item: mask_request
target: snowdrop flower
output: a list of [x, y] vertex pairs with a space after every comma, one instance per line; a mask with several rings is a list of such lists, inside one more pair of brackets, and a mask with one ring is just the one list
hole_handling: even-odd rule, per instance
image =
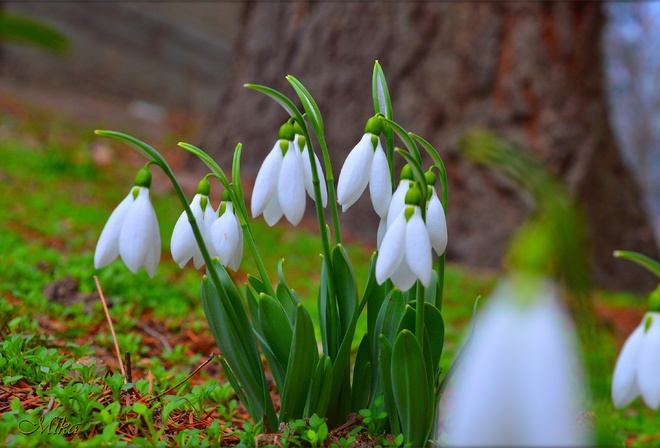
[[101, 234], [95, 250], [94, 264], [97, 269], [107, 266], [119, 256], [130, 270], [135, 274], [143, 266], [152, 279], [160, 261], [161, 247], [159, 228], [156, 215], [149, 198], [149, 189], [152, 177], [148, 167], [144, 167], [138, 173], [135, 180], [135, 185], [125, 199], [114, 209]]
[[429, 190], [428, 198], [426, 208], [426, 224], [432, 247], [439, 256], [445, 252], [447, 244], [447, 224], [444, 209], [435, 189], [436, 176], [429, 170], [425, 175]]
[[226, 190], [223, 194], [223, 201], [219, 209], [219, 217], [212, 226], [210, 232], [212, 242], [214, 249], [222, 264], [229, 267], [234, 271], [237, 271], [241, 263], [243, 251], [243, 232], [231, 201]]
[[583, 446], [589, 443], [587, 435], [577, 424], [576, 417], [578, 409], [576, 402], [579, 392], [581, 370], [576, 357], [576, 345], [571, 327], [560, 305], [554, 284], [540, 277], [518, 274], [499, 284], [477, 322], [473, 340], [459, 374], [451, 408], [453, 413], [445, 421], [449, 446]]
[[431, 242], [418, 204], [422, 200], [418, 189], [410, 189], [406, 195], [406, 206], [400, 215], [395, 218], [393, 222], [386, 231], [381, 244], [376, 264], [376, 277], [378, 284], [384, 283], [389, 277], [396, 287], [403, 291], [410, 289], [418, 279], [426, 287], [430, 284], [432, 267]]
[[380, 143], [381, 123], [377, 117], [373, 117], [368, 120], [365, 129], [365, 133], [360, 141], [350, 152], [344, 164], [340, 173], [337, 190], [338, 202], [342, 207], [343, 213], [357, 201], [364, 191], [368, 183], [373, 207], [377, 214], [382, 218], [386, 216], [392, 196], [392, 186], [387, 158]]
[[639, 325], [625, 342], [615, 366], [612, 382], [612, 397], [615, 407], [620, 408], [628, 405], [641, 394], [643, 402], [652, 409], [657, 410], [660, 405], [660, 312], [647, 312]]
[[303, 217], [305, 208], [305, 186], [302, 159], [301, 154], [290, 141], [294, 136], [293, 126], [286, 122], [280, 129], [279, 138], [261, 166], [254, 185], [251, 207], [252, 213], [255, 218], [263, 213], [268, 225], [273, 226], [284, 215], [291, 224], [297, 225]]
[[[180, 216], [175, 225], [172, 236], [171, 243], [171, 251], [173, 259], [182, 269], [192, 257], [195, 269], [200, 269], [205, 263], [199, 246], [195, 238], [185, 210]], [[210, 184], [205, 177], [198, 183], [197, 192], [190, 205], [192, 211], [205, 243], [211, 257], [215, 256], [209, 237], [210, 229], [217, 216], [209, 200]]]
[[[303, 165], [303, 169], [305, 188], [309, 196], [315, 201], [315, 197], [313, 181], [312, 166], [310, 161], [309, 152], [310, 148], [307, 144], [302, 130], [298, 124], [294, 122], [293, 126], [295, 134], [293, 141], [294, 145], [301, 154], [301, 160]], [[315, 162], [317, 174], [319, 178], [319, 184], [323, 208], [327, 207], [327, 187], [325, 177], [318, 157], [315, 152], [313, 155]]]

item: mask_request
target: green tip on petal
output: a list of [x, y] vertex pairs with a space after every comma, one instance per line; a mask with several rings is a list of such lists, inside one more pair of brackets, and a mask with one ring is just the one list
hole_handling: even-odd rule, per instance
[[407, 222], [413, 215], [414, 213], [414, 207], [406, 207], [404, 211], [404, 216]]
[[652, 325], [653, 317], [652, 315], [648, 315], [645, 320], [644, 328], [644, 332], [646, 333]]
[[400, 176], [400, 180], [405, 180], [403, 179], [409, 180], [413, 180], [413, 171], [410, 165], [406, 164], [401, 170]]
[[208, 205], [209, 200], [208, 196], [204, 195], [202, 195], [202, 197], [200, 199], [200, 207], [203, 212], [207, 209], [206, 208]]
[[373, 148], [374, 152], [375, 151], [378, 145], [379, 140], [377, 136], [372, 134], [371, 141]]
[[209, 196], [211, 187], [209, 182], [205, 176], [198, 184], [197, 189], [197, 194], [200, 194], [205, 196]]
[[430, 170], [424, 174], [424, 175], [426, 182], [429, 185], [435, 185], [437, 178], [435, 174]]
[[139, 194], [140, 190], [140, 189], [136, 187], [132, 190], [131, 194], [132, 193], [133, 200], [136, 200]]
[[227, 205], [226, 202], [222, 202], [220, 205], [220, 207], [218, 209], [218, 217], [220, 217], [225, 213]]
[[375, 116], [369, 119], [366, 124], [365, 129], [365, 133], [370, 133], [376, 136], [380, 135], [382, 131], [382, 124], [380, 120]]
[[290, 141], [294, 139], [295, 133], [294, 128], [291, 124], [287, 122], [280, 127], [278, 134], [278, 138], [282, 140], [286, 140]]
[[231, 202], [231, 196], [228, 190], [223, 190], [221, 197], [221, 200], [224, 202]]
[[284, 156], [288, 150], [289, 146], [289, 141], [285, 140], [280, 140], [280, 148], [282, 152], [283, 157]]
[[417, 186], [414, 186], [407, 191], [405, 197], [405, 204], [408, 205], [415, 205], [419, 206], [421, 204], [422, 196]]
[[297, 143], [299, 148], [301, 152], [304, 150], [306, 144], [306, 140], [304, 136], [300, 135], [298, 137]]
[[151, 171], [146, 166], [139, 170], [135, 178], [134, 185], [139, 187], [143, 187], [150, 188], [152, 179]]

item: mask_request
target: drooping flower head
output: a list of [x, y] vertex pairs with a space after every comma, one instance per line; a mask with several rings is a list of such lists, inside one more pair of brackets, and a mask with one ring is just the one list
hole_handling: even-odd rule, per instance
[[376, 277], [378, 284], [384, 283], [389, 277], [396, 287], [403, 291], [410, 289], [418, 279], [427, 288], [431, 280], [432, 264], [431, 243], [427, 229], [422, 216], [420, 205], [422, 198], [419, 190], [416, 185], [406, 193], [405, 207], [389, 226], [383, 238], [376, 263]]
[[429, 190], [427, 195], [426, 210], [426, 224], [432, 247], [438, 255], [442, 255], [445, 251], [447, 244], [447, 224], [444, 209], [436, 191], [435, 186], [437, 178], [431, 171], [425, 172], [425, 177]]
[[233, 271], [237, 271], [241, 263], [243, 251], [243, 230], [237, 217], [228, 191], [224, 191], [222, 197], [222, 202], [218, 210], [218, 218], [210, 229], [210, 236], [215, 252], [224, 266], [230, 267]]
[[364, 135], [360, 141], [351, 151], [347, 157], [340, 173], [337, 190], [338, 200], [344, 212], [356, 202], [369, 184], [372, 204], [377, 214], [382, 218], [386, 217], [392, 194], [392, 187], [388, 161], [380, 142], [379, 136], [382, 130], [381, 121], [376, 117], [372, 117], [367, 122]]
[[655, 410], [660, 407], [660, 286], [649, 297], [649, 311], [645, 315], [640, 324], [627, 339], [621, 351], [616, 363], [612, 380], [612, 399], [615, 407], [620, 408], [628, 405], [641, 395], [642, 399], [647, 406]]
[[[296, 121], [293, 124], [295, 134], [292, 142], [301, 154], [301, 160], [303, 165], [303, 169], [305, 188], [309, 196], [315, 201], [312, 167], [309, 155], [310, 147], [307, 143], [302, 130]], [[319, 180], [319, 186], [323, 207], [327, 207], [327, 187], [324, 173], [317, 155], [314, 152], [313, 156], [315, 161], [316, 169]]]
[[268, 225], [272, 226], [284, 215], [291, 224], [297, 225], [304, 215], [305, 205], [305, 185], [301, 152], [296, 150], [292, 141], [295, 135], [293, 126], [288, 122], [280, 127], [279, 138], [262, 164], [254, 184], [251, 206], [253, 217], [257, 218], [262, 212]]
[[151, 183], [152, 177], [147, 165], [136, 174], [134, 186], [124, 200], [115, 208], [107, 222], [100, 236], [95, 251], [94, 264], [97, 269], [107, 266], [119, 256], [128, 268], [135, 274], [143, 266], [152, 279], [160, 261], [161, 245], [159, 229], [156, 215], [149, 197], [149, 190]]
[[[199, 246], [195, 238], [186, 212], [184, 210], [177, 221], [173, 231], [171, 242], [171, 251], [173, 259], [182, 269], [192, 257], [195, 269], [200, 269], [205, 263]], [[206, 177], [199, 182], [196, 194], [191, 202], [190, 206], [207, 248], [211, 257], [215, 256], [209, 235], [210, 229], [217, 217], [209, 199], [210, 189], [210, 184]]]

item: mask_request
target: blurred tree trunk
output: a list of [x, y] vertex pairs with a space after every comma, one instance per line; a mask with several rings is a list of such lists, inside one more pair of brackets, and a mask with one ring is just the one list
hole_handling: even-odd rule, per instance
[[[284, 77], [291, 73], [303, 82], [318, 102], [326, 124], [326, 135], [337, 175], [347, 153], [360, 138], [366, 120], [373, 114], [370, 85], [373, 60], [381, 60], [392, 94], [395, 119], [407, 129], [425, 137], [441, 151], [449, 172], [449, 259], [479, 267], [499, 267], [508, 239], [534, 206], [503, 179], [460, 158], [455, 148], [459, 134], [470, 126], [484, 126], [530, 149], [559, 177], [582, 202], [590, 231], [595, 279], [604, 287], [642, 289], [652, 286], [652, 278], [629, 263], [611, 258], [613, 249], [639, 250], [655, 258], [658, 253], [640, 203], [639, 190], [628, 170], [622, 164], [609, 127], [603, 85], [600, 39], [604, 19], [599, 2], [495, 2], [345, 3], [253, 2], [246, 4], [228, 85], [215, 112], [208, 120], [200, 144], [228, 168], [236, 141], [244, 142], [244, 162], [247, 177], [254, 175], [275, 141], [279, 125], [289, 117], [269, 98], [241, 87], [247, 82], [268, 85], [294, 96]], [[373, 242], [378, 220], [366, 196], [342, 218], [351, 231]]]

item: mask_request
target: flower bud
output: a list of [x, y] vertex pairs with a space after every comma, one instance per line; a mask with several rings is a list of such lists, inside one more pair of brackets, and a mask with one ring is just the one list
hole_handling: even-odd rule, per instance
[[648, 302], [648, 310], [651, 312], [660, 312], [660, 285], [649, 295]]
[[221, 201], [224, 202], [231, 202], [231, 196], [228, 190], [224, 190], [222, 193], [221, 197]]
[[420, 206], [422, 198], [421, 193], [417, 185], [414, 185], [416, 186], [410, 188], [406, 193], [405, 200], [405, 204], [408, 205], [413, 205]]
[[148, 167], [146, 166], [139, 170], [135, 178], [134, 185], [139, 187], [143, 187], [150, 188], [152, 179], [152, 176]]
[[290, 141], [293, 140], [295, 133], [294, 126], [287, 122], [280, 127], [278, 134], [278, 138], [281, 140], [286, 140]]
[[295, 120], [291, 119], [292, 120], [292, 124], [294, 131], [295, 134], [300, 135], [304, 135], [304, 133], [302, 129], [298, 123]]
[[380, 120], [375, 116], [369, 119], [366, 124], [365, 129], [365, 133], [369, 133], [378, 136], [381, 134], [382, 130], [382, 125]]
[[405, 164], [401, 170], [400, 176], [400, 180], [406, 179], [409, 180], [413, 180], [413, 173], [412, 169], [409, 164]]
[[200, 194], [205, 196], [209, 196], [210, 192], [210, 185], [209, 181], [205, 178], [201, 179], [197, 187], [197, 194]]
[[429, 169], [424, 175], [427, 185], [432, 186], [434, 186], [437, 180], [437, 179], [434, 173], [430, 170]]

